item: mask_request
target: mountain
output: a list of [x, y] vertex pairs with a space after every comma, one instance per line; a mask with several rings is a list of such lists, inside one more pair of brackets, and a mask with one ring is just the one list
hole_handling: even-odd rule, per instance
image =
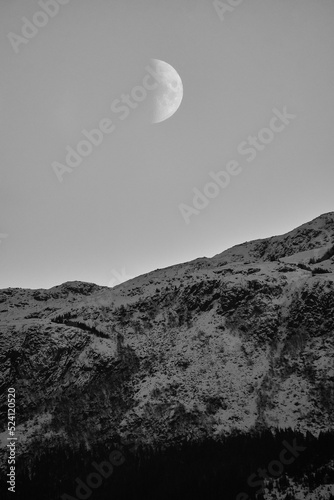
[[[257, 433], [287, 429], [316, 437], [334, 431], [334, 211], [323, 215], [283, 235], [242, 243], [211, 258], [203, 258], [151, 272], [111, 288], [75, 281], [44, 290], [10, 288], [0, 290], [0, 365], [1, 469], [4, 474], [7, 466], [7, 388], [15, 388], [16, 414], [17, 458], [31, 471], [48, 450], [66, 448], [69, 454], [80, 448], [88, 452], [102, 442], [112, 442], [117, 435], [123, 445], [135, 450], [142, 445], [156, 450], [182, 442], [199, 443], [209, 439], [215, 442], [240, 436], [252, 436]], [[303, 482], [271, 485], [264, 493], [266, 499], [292, 498], [329, 499], [334, 493], [334, 476], [328, 484], [333, 456], [311, 473], [322, 478], [312, 494], [303, 489]]]

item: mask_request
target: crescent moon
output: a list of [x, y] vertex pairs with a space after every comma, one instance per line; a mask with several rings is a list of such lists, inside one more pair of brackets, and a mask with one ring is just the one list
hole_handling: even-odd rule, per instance
[[169, 64], [161, 60], [153, 59], [156, 75], [159, 82], [159, 86], [154, 95], [154, 102], [153, 106], [154, 110], [152, 123], [158, 123], [164, 121], [171, 117], [179, 108], [183, 98], [183, 86], [181, 78], [175, 69]]

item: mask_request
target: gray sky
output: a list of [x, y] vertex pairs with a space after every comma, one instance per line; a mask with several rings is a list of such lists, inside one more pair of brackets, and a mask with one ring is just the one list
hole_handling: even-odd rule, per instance
[[[64, 0], [43, 9], [36, 0], [0, 0], [0, 142], [1, 146], [0, 201], [0, 287], [47, 288], [69, 280], [82, 280], [107, 285], [156, 269], [204, 256], [212, 256], [235, 244], [248, 240], [280, 234], [333, 209], [334, 166], [333, 162], [334, 4], [332, 0], [247, 0], [234, 7], [223, 8], [223, 3], [200, 0]], [[184, 97], [181, 106], [172, 117], [162, 123], [152, 124], [148, 116], [154, 90], [147, 90], [147, 97], [123, 119], [110, 106], [144, 82], [152, 58], [166, 61], [177, 70], [183, 81]], [[82, 131], [95, 129], [106, 118], [112, 121], [113, 129], [71, 172], [66, 162], [67, 146], [75, 148], [84, 138]], [[68, 167], [60, 182], [52, 166], [55, 161]], [[193, 188], [213, 195], [199, 199]], [[220, 171], [221, 184], [209, 174]], [[41, 26], [29, 27], [22, 17]]]

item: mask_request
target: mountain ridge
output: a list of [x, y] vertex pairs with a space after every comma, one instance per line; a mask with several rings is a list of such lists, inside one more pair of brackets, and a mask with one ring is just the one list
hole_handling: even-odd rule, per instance
[[[144, 274], [112, 288], [77, 281], [67, 282], [46, 290], [0, 289], [0, 414], [2, 427], [5, 421], [5, 393], [8, 387], [16, 387], [18, 410], [21, 420], [17, 428], [22, 456], [33, 456], [41, 450], [62, 442], [75, 447], [79, 441], [91, 447], [103, 434], [107, 440], [116, 434], [125, 442], [157, 446], [176, 443], [182, 438], [194, 441], [267, 429], [290, 428], [315, 435], [334, 430], [334, 258], [331, 252], [334, 239], [334, 212], [329, 212], [283, 235], [242, 243], [211, 258], [202, 258]], [[0, 433], [0, 467], [4, 468], [6, 431]]]

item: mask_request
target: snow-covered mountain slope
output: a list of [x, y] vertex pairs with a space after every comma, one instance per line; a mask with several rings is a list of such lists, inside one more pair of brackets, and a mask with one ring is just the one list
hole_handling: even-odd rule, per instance
[[219, 254], [214, 257], [214, 262], [220, 262], [224, 261], [228, 262], [237, 261], [247, 262], [268, 261], [275, 260], [294, 255], [301, 252], [307, 252], [304, 257], [317, 258], [333, 245], [334, 211], [323, 215], [283, 235], [273, 237], [244, 243], [233, 247]]
[[[29, 454], [60, 441], [71, 443], [82, 441], [88, 446], [100, 436], [121, 435], [125, 441], [152, 444], [176, 442], [181, 435], [194, 440], [263, 428], [290, 427], [317, 435], [320, 431], [334, 429], [334, 213], [328, 213], [284, 235], [243, 243], [212, 258], [203, 258], [149, 273], [112, 288], [79, 282], [70, 282], [45, 290], [0, 289], [0, 362], [1, 424], [6, 422], [6, 392], [8, 387], [16, 387], [18, 430], [22, 454]], [[0, 434], [3, 465], [7, 433]]]

